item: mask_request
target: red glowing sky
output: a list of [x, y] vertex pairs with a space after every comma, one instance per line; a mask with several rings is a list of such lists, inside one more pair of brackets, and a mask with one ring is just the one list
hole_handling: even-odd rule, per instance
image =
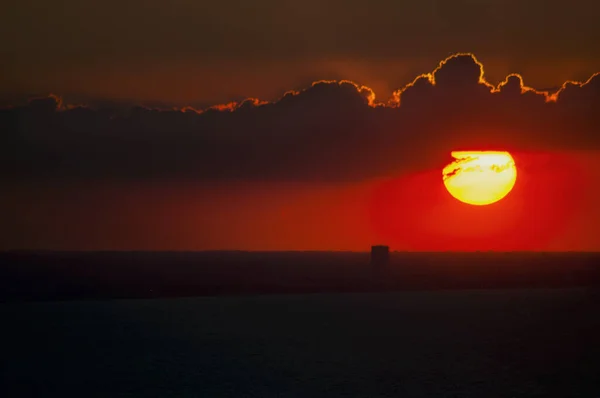
[[2, 239], [6, 248], [74, 249], [83, 250], [113, 249], [188, 250], [236, 249], [241, 250], [367, 250], [371, 243], [387, 243], [395, 250], [598, 250], [600, 246], [600, 208], [600, 190], [594, 182], [600, 180], [600, 164], [597, 152], [514, 154], [520, 171], [517, 185], [507, 198], [491, 206], [477, 207], [460, 203], [450, 196], [443, 187], [440, 170], [430, 170], [390, 179], [338, 184], [308, 183], [241, 183], [207, 187], [186, 183], [89, 184], [85, 187], [56, 185], [14, 190], [2, 200], [4, 225], [12, 226], [11, 234]]

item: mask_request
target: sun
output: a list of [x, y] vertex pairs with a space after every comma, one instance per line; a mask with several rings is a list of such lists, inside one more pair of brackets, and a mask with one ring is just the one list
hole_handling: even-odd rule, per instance
[[508, 195], [516, 183], [517, 171], [513, 157], [508, 152], [498, 151], [452, 151], [451, 155], [455, 160], [443, 168], [443, 181], [446, 188], [452, 196], [462, 202], [473, 205], [488, 205], [499, 201]]

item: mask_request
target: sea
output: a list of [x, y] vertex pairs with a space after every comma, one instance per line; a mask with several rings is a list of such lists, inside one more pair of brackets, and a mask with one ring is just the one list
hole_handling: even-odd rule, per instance
[[586, 288], [562, 289], [515, 289], [271, 295], [154, 299], [129, 299], [29, 302], [7, 302], [0, 304], [0, 397], [260, 397], [324, 397], [478, 397], [527, 397], [600, 398], [600, 297], [597, 290]]

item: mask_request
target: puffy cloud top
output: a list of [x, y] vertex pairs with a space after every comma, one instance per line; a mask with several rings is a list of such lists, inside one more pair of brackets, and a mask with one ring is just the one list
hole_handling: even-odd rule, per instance
[[530, 150], [600, 148], [600, 74], [593, 75], [587, 82], [567, 82], [556, 92], [539, 91], [526, 86], [521, 76], [512, 74], [496, 87], [486, 81], [483, 66], [474, 55], [461, 53], [445, 59], [430, 73], [421, 75], [408, 85], [396, 91], [389, 101], [379, 101], [371, 89], [349, 81], [319, 81], [304, 90], [287, 92], [277, 101], [271, 103], [251, 98], [239, 103], [220, 104], [201, 110], [188, 107], [180, 109], [151, 109], [137, 106], [129, 109], [91, 108], [84, 105], [64, 104], [59, 96], [32, 99], [28, 104], [0, 110], [0, 176], [5, 179], [38, 178], [134, 178], [145, 177], [190, 178], [205, 180], [241, 179], [246, 180], [318, 180], [361, 179], [395, 174], [431, 166], [453, 149], [485, 149]]

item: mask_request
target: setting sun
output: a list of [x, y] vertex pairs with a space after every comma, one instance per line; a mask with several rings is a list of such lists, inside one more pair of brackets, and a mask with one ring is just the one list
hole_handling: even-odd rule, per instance
[[513, 188], [516, 181], [517, 173], [514, 160], [508, 152], [484, 151], [455, 151], [450, 154], [455, 160], [443, 168], [443, 181], [446, 188], [452, 196], [462, 202], [473, 205], [488, 205], [503, 199]]

